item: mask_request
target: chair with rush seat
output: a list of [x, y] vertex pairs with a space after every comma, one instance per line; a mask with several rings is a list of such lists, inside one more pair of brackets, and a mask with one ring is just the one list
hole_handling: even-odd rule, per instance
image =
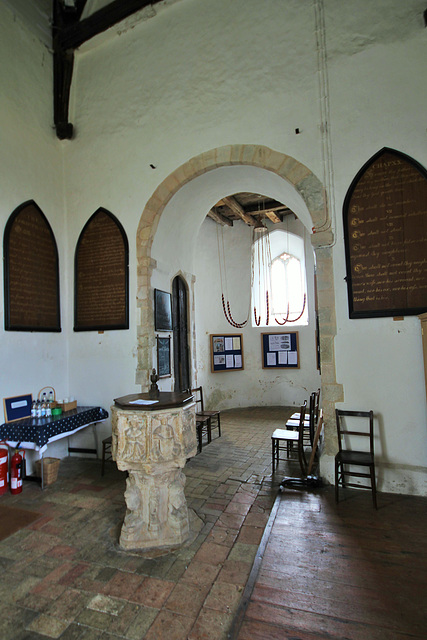
[[[371, 490], [374, 507], [377, 508], [374, 452], [374, 420], [373, 411], [349, 411], [336, 409], [336, 420], [339, 450], [335, 458], [335, 497], [337, 504], [339, 500], [339, 486]], [[370, 479], [369, 485], [346, 482], [346, 476], [362, 478]], [[367, 438], [369, 443], [364, 450], [356, 449], [352, 446], [356, 440], [360, 443]], [[355, 471], [352, 467], [363, 467], [365, 471]]]

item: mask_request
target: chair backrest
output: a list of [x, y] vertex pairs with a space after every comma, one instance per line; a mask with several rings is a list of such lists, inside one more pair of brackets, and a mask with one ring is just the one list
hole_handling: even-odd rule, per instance
[[304, 451], [304, 427], [305, 417], [307, 406], [307, 401], [305, 400], [300, 409], [299, 427], [298, 429], [299, 433], [298, 444], [298, 457], [302, 473], [306, 475], [307, 469], [307, 462]]
[[203, 413], [204, 409], [203, 394], [202, 388], [201, 386], [196, 388], [191, 389], [191, 393], [195, 394], [194, 395], [194, 400], [196, 404], [196, 413]]
[[[374, 454], [374, 416], [373, 411], [352, 411], [336, 409], [336, 419], [339, 451], [343, 449], [343, 439], [346, 439], [346, 444], [349, 440], [349, 437], [356, 437], [369, 438], [369, 447], [370, 453]], [[350, 418], [347, 428], [346, 418]], [[354, 420], [354, 418], [362, 418], [362, 420]], [[350, 447], [346, 446], [344, 448], [347, 449]], [[357, 422], [357, 426], [353, 425]]]
[[317, 424], [319, 418], [320, 402], [320, 388], [318, 388], [318, 389], [314, 394], [314, 414], [315, 424]]
[[309, 436], [310, 444], [313, 444], [314, 435], [315, 431], [315, 427], [317, 423], [316, 408], [316, 393], [314, 392], [310, 394], [309, 403]]

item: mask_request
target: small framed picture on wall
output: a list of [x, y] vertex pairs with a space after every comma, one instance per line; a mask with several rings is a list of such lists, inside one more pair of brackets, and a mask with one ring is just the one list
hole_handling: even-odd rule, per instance
[[171, 367], [170, 346], [171, 340], [170, 336], [164, 337], [157, 336], [157, 372], [160, 378], [169, 377], [171, 376]]
[[156, 289], [154, 291], [155, 315], [155, 331], [172, 331], [172, 321], [171, 298], [171, 294], [167, 292]]

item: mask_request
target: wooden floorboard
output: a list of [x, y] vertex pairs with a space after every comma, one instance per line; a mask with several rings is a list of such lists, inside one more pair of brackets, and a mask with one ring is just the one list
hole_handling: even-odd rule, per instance
[[283, 492], [247, 609], [238, 634], [238, 640], [320, 640], [324, 638], [339, 640], [384, 640], [425, 639], [427, 635], [427, 498], [379, 494], [379, 510], [373, 509], [370, 492], [346, 490], [340, 503], [336, 506], [332, 487], [313, 490], [287, 489]]

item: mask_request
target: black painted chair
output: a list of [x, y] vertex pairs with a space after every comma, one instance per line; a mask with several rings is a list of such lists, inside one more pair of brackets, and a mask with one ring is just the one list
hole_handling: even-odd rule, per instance
[[113, 459], [112, 456], [112, 436], [109, 436], [102, 441], [102, 449], [101, 472], [101, 476], [105, 475], [104, 474], [105, 468], [105, 462]]
[[[336, 419], [339, 450], [335, 458], [335, 497], [337, 504], [339, 500], [339, 486], [371, 490], [374, 507], [377, 508], [374, 450], [374, 418], [373, 411], [349, 411], [336, 409]], [[346, 481], [346, 477], [364, 478], [369, 480], [369, 485]], [[367, 446], [363, 449], [357, 448], [363, 440], [367, 441]], [[357, 471], [353, 467], [360, 467], [365, 470]], [[359, 445], [354, 444], [359, 441]]]
[[[203, 390], [201, 386], [196, 388], [191, 389], [191, 393], [193, 394], [196, 405], [196, 427], [199, 422], [198, 431], [198, 438], [199, 436], [199, 430], [201, 430], [201, 437], [199, 443], [202, 439], [205, 433], [207, 436], [207, 442], [210, 443], [212, 439], [212, 432], [218, 429], [218, 437], [221, 437], [220, 410], [206, 410], [204, 407]], [[200, 443], [200, 451], [202, 445]]]

